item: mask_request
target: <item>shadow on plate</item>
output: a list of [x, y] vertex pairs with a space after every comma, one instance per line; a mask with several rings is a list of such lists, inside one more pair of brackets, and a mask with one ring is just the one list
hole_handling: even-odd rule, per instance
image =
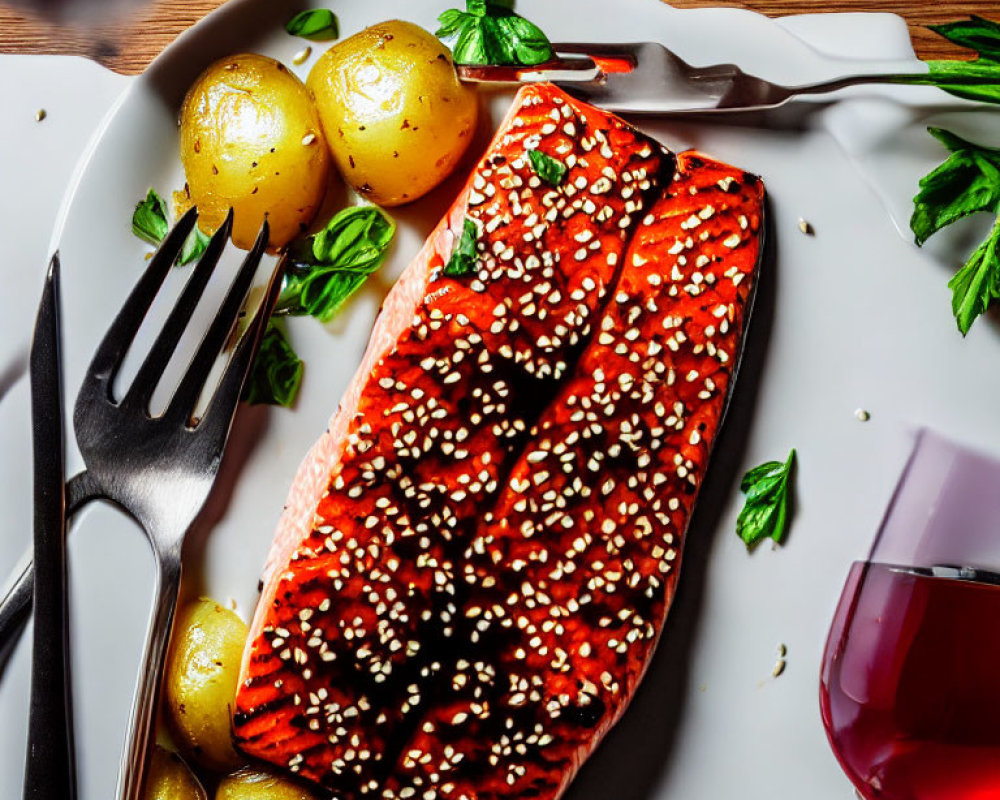
[[760, 381], [767, 356], [777, 295], [777, 255], [770, 203], [765, 212], [765, 247], [761, 269], [761, 275], [736, 386], [688, 532], [678, 590], [652, 663], [626, 714], [583, 768], [566, 795], [564, 800], [651, 800], [669, 773], [679, 737], [683, 736], [686, 711], [697, 676], [690, 675], [692, 653], [701, 627], [709, 623], [703, 612], [708, 561], [722, 514], [738, 490], [745, 449], [758, 398]]
[[6, 395], [22, 377], [26, 374], [28, 361], [26, 352], [19, 352], [12, 357], [9, 362], [0, 368], [0, 402]]
[[752, 129], [757, 130], [806, 131], [816, 127], [815, 119], [833, 104], [831, 102], [794, 102], [772, 109], [754, 111], [710, 112], [679, 112], [675, 114], [658, 114], [654, 115], [634, 114], [621, 115], [641, 126], [644, 122], [653, 121], [667, 123], [676, 123], [699, 124]]
[[259, 442], [264, 438], [269, 424], [271, 410], [269, 406], [241, 404], [237, 413], [217, 478], [204, 507], [185, 538], [183, 556], [185, 571], [182, 589], [182, 599], [204, 594], [205, 590], [201, 567], [204, 562], [204, 549], [213, 530], [226, 515], [236, 486], [240, 479]]

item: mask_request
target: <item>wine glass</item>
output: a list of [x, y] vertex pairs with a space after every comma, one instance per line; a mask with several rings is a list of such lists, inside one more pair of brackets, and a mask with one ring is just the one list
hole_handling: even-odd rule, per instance
[[878, 532], [869, 559], [852, 566], [827, 639], [821, 676], [820, 702], [823, 721], [832, 747], [844, 770], [865, 800], [983, 800], [1000, 797], [1000, 462], [922, 430]]

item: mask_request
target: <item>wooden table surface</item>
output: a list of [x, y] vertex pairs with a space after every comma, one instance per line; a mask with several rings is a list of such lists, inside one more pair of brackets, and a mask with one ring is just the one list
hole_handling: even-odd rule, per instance
[[[88, 56], [119, 72], [130, 74], [141, 72], [152, 59], [181, 32], [226, 0], [148, 0], [144, 3], [133, 2], [135, 11], [112, 22], [86, 27], [55, 22], [40, 15], [38, 7], [58, 8], [66, 0], [0, 0], [0, 53], [36, 53], [75, 54]], [[926, 29], [925, 25], [955, 20], [972, 13], [995, 18], [1000, 17], [996, 0], [812, 0], [668, 0], [676, 7], [720, 6], [748, 8], [773, 16], [813, 12], [878, 11], [897, 13], [907, 19], [917, 53], [921, 58], [942, 58], [961, 57], [963, 52]]]

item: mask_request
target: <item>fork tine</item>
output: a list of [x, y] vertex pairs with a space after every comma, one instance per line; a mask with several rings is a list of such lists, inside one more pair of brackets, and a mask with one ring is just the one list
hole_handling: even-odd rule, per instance
[[145, 411], [155, 388], [194, 312], [215, 269], [231, 233], [233, 214], [231, 208], [223, 223], [212, 237], [193, 273], [188, 280], [179, 299], [169, 315], [161, 331], [122, 401], [123, 407]]
[[197, 219], [197, 211], [192, 207], [177, 223], [163, 241], [102, 340], [91, 362], [77, 402], [77, 408], [81, 407], [81, 402], [95, 393], [103, 393], [105, 399], [111, 400], [111, 384], [128, 350], [165, 278], [178, 256]]
[[[263, 298], [249, 326], [242, 336], [211, 400], [200, 425], [214, 428], [218, 426], [229, 426], [233, 417], [233, 411], [243, 395], [244, 386], [259, 348], [272, 313], [282, 289], [282, 279], [287, 259], [282, 258], [276, 265], [271, 275]], [[213, 433], [224, 435], [224, 431], [217, 430]], [[219, 438], [214, 435], [208, 438]]]
[[205, 335], [168, 406], [165, 416], [177, 420], [186, 420], [193, 411], [209, 374], [239, 315], [268, 242], [270, 229], [265, 221], [253, 247], [245, 259], [231, 285], [222, 306]]

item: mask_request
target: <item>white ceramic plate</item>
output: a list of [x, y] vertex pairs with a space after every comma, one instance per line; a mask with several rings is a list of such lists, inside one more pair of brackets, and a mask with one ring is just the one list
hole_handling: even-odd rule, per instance
[[[818, 670], [825, 634], [850, 562], [864, 554], [909, 446], [911, 429], [921, 423], [1000, 452], [995, 406], [1000, 335], [994, 321], [982, 321], [963, 342], [949, 314], [948, 271], [913, 248], [895, 230], [885, 204], [900, 218], [920, 167], [940, 156], [911, 130], [913, 121], [932, 112], [911, 105], [941, 100], [916, 91], [904, 106], [883, 91], [794, 125], [775, 120], [643, 123], [675, 150], [693, 145], [763, 176], [769, 191], [774, 232], [740, 385], [687, 545], [683, 581], [659, 652], [630, 712], [583, 771], [568, 795], [573, 800], [640, 800], [801, 797], [831, 800], [852, 795], [825, 741], [817, 706]], [[176, 110], [187, 86], [212, 59], [237, 50], [256, 50], [289, 62], [304, 43], [283, 33], [282, 24], [301, 4], [259, 0], [234, 0], [179, 39], [123, 96], [71, 188], [53, 241], [64, 257], [65, 381], [71, 398], [96, 343], [141, 268], [147, 249], [128, 230], [132, 206], [151, 184], [164, 194], [183, 183], [177, 155]], [[296, 463], [324, 428], [363, 350], [380, 299], [455, 193], [456, 180], [399, 214], [400, 230], [392, 261], [327, 330], [311, 320], [292, 320], [291, 334], [308, 367], [297, 410], [248, 409], [241, 415], [223, 486], [189, 548], [187, 592], [234, 600], [243, 616], [251, 614], [259, 572]], [[151, 591], [150, 557], [138, 531], [109, 509], [97, 507], [75, 527], [71, 549], [74, 680], [82, 800], [111, 797]], [[726, 10], [677, 11], [652, 0], [524, 0], [520, 9], [558, 40], [661, 40], [695, 63], [733, 61], [768, 78], [799, 82], [871, 67], [810, 48], [784, 26], [749, 12]], [[748, 554], [733, 532], [740, 504], [738, 476], [753, 463], [784, 456], [793, 445], [800, 451], [796, 517], [787, 547]], [[27, 648], [21, 647], [0, 688], [0, 796], [15, 797], [20, 792], [28, 670]], [[23, 405], [24, 383], [0, 407], [0, 429], [18, 451], [0, 455], [10, 481], [0, 489], [0, 508], [16, 507], [26, 530], [27, 432], [9, 423]], [[375, 0], [336, 5], [344, 35], [383, 18], [402, 17], [432, 29], [443, 0]], [[892, 19], [827, 18], [831, 40], [873, 45], [906, 32]], [[779, 642], [788, 646], [788, 668], [778, 680], [770, 677]], [[799, 217], [810, 220], [816, 236], [799, 233]], [[870, 423], [854, 417], [858, 407], [871, 411]], [[907, 146], [916, 153], [899, 167]], [[81, 465], [71, 451], [70, 471]], [[315, 57], [297, 70], [305, 76]]]

